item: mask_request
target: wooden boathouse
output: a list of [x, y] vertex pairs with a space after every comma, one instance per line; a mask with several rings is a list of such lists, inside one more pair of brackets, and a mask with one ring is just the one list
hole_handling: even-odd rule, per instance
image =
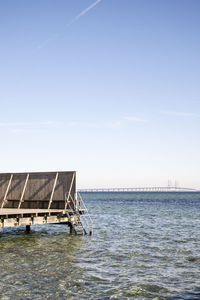
[[69, 226], [71, 233], [92, 234], [92, 222], [87, 209], [80, 195], [76, 190], [76, 171], [65, 172], [43, 172], [21, 173], [0, 173], [0, 229], [5, 227], [26, 226], [26, 231], [29, 232], [31, 225], [42, 224], [65, 224]]

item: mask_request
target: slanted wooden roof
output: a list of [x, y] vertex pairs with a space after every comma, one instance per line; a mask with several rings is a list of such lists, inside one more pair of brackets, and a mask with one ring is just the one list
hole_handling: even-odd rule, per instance
[[[63, 209], [67, 208], [67, 202], [74, 200], [75, 200], [76, 186], [76, 171], [65, 171], [57, 172], [41, 172], [19, 173], [0, 173], [0, 208], [13, 208], [36, 209]], [[71, 206], [73, 203], [71, 202]]]

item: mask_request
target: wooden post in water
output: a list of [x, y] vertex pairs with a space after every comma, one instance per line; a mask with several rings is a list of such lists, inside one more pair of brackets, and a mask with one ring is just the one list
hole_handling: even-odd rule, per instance
[[72, 223], [69, 224], [70, 230], [70, 234], [76, 234], [76, 232], [72, 224]]
[[26, 233], [30, 233], [30, 225], [26, 225]]

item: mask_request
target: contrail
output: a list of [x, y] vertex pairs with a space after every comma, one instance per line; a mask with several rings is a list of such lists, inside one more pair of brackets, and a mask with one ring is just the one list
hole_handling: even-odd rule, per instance
[[83, 16], [96, 6], [103, 0], [97, 0], [89, 6], [77, 15], [68, 25], [68, 26], [74, 23]]
[[[72, 21], [67, 24], [67, 28], [68, 27], [79, 20], [82, 17], [86, 14], [92, 9], [96, 6], [101, 2], [103, 1], [101, 0], [97, 0], [89, 6], [78, 14]], [[43, 48], [49, 43], [59, 37], [61, 37], [65, 35], [65, 33], [59, 33], [61, 34], [56, 34], [52, 37], [46, 40], [42, 43], [38, 45], [35, 49], [37, 50], [41, 50]]]

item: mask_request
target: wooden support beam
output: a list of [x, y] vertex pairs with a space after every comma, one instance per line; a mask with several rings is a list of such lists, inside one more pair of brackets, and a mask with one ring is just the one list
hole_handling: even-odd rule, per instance
[[4, 198], [1, 205], [1, 207], [2, 209], [4, 205], [6, 201], [6, 200], [9, 190], [12, 180], [13, 176], [13, 174], [11, 174], [9, 182], [5, 193]]
[[54, 183], [51, 195], [49, 202], [48, 209], [50, 209], [54, 194], [56, 185], [57, 184], [58, 174], [59, 174], [57, 171], [56, 176], [54, 182]]
[[75, 176], [76, 173], [74, 171], [72, 178], [69, 191], [68, 192], [68, 193], [65, 205], [65, 210], [67, 207], [70, 196], [72, 188], [74, 182]]
[[18, 210], [21, 206], [22, 201], [23, 203], [23, 199], [27, 185], [29, 177], [29, 173], [28, 173], [26, 178], [23, 190], [21, 196], [20, 201], [18, 206]]

